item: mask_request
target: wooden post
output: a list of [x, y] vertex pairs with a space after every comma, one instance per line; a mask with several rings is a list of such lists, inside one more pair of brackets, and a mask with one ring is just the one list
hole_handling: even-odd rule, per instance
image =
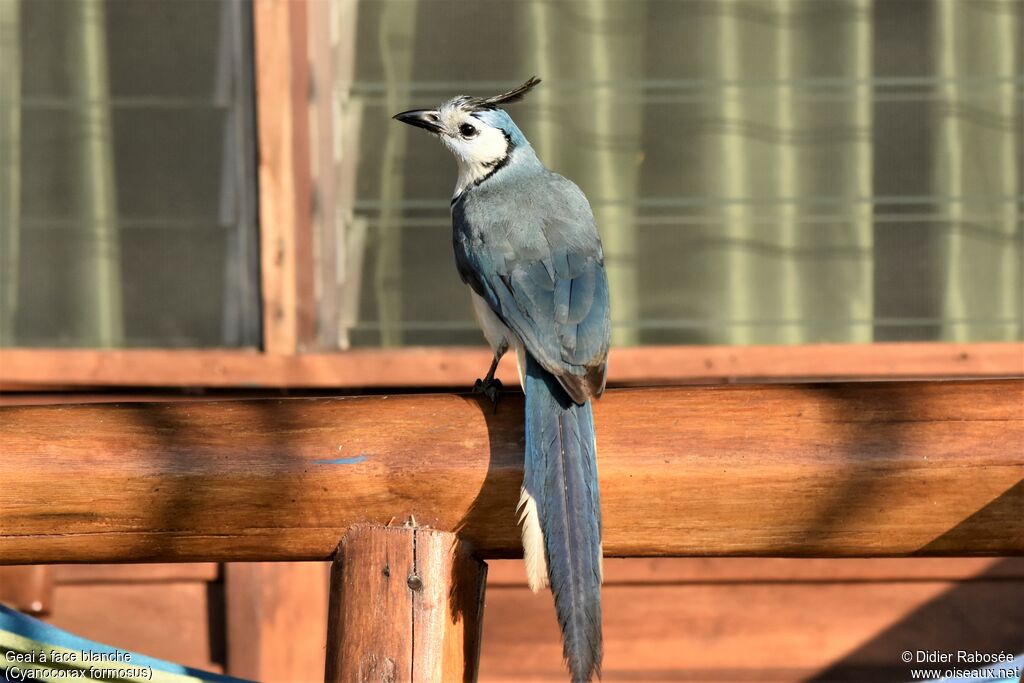
[[485, 581], [488, 566], [471, 555], [467, 546], [453, 533], [409, 526], [354, 525], [339, 545], [331, 570], [325, 683], [475, 680], [478, 667]]
[[48, 565], [19, 565], [17, 566], [0, 566], [0, 603], [5, 603], [21, 611], [35, 615], [45, 615], [50, 613], [53, 601], [53, 572]]

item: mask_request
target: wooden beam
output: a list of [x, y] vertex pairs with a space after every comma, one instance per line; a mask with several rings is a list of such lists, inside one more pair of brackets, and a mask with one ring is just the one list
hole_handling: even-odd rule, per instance
[[312, 265], [312, 201], [308, 111], [309, 73], [307, 34], [306, 0], [255, 0], [254, 7], [255, 86], [259, 151], [260, 238], [263, 316], [263, 346], [268, 354], [294, 354], [311, 341], [314, 328]]
[[487, 569], [453, 533], [408, 526], [356, 525], [345, 535], [332, 565], [328, 623], [325, 682], [332, 683], [355, 681], [474, 681], [478, 670], [484, 594]]
[[221, 577], [220, 566], [216, 563], [151, 563], [149, 564], [103, 564], [59, 565], [52, 567], [54, 574], [54, 582], [62, 586], [75, 585], [120, 584], [148, 584], [198, 582], [216, 583]]
[[[477, 395], [419, 395], [152, 404], [5, 407], [0, 413], [0, 563], [283, 560], [329, 559], [348, 527], [360, 522], [383, 523], [412, 515], [423, 525], [459, 533], [485, 557], [515, 556], [521, 549], [514, 515], [522, 476], [523, 419], [521, 394], [508, 392], [496, 413]], [[1006, 381], [697, 387], [612, 390], [596, 406], [606, 553], [612, 556], [730, 555], [781, 556], [1008, 555], [1024, 554], [1024, 381]]]
[[[288, 356], [241, 350], [69, 350], [5, 349], [0, 352], [0, 388], [8, 391], [41, 388], [51, 385], [88, 387], [121, 386], [293, 388], [436, 387], [468, 386], [486, 371], [492, 353], [483, 347], [422, 347], [393, 350], [362, 349], [333, 353]], [[738, 347], [732, 346], [685, 346], [614, 348], [610, 358], [610, 382], [614, 385], [708, 382], [862, 379], [987, 378], [1024, 376], [1024, 343], [949, 344], [945, 343], [893, 343], [889, 344]], [[518, 383], [514, 361], [510, 358], [499, 368], [499, 377], [507, 384]]]

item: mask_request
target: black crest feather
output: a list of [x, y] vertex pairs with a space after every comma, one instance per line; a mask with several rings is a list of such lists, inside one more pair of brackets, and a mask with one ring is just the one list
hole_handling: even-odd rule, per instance
[[540, 78], [533, 76], [526, 82], [514, 89], [499, 95], [486, 98], [469, 97], [465, 98], [462, 106], [470, 111], [477, 111], [492, 110], [497, 108], [501, 105], [508, 104], [520, 101], [527, 93], [541, 82]]

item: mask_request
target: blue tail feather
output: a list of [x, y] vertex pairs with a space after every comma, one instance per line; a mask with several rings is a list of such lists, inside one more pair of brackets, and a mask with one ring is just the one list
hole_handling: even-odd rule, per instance
[[575, 682], [589, 681], [595, 673], [600, 675], [602, 647], [600, 593], [601, 575], [601, 529], [594, 426], [590, 402], [579, 405], [573, 402], [557, 380], [527, 353], [525, 378], [526, 408], [526, 451], [524, 489], [536, 502], [542, 532], [549, 580], [563, 637], [563, 651]]

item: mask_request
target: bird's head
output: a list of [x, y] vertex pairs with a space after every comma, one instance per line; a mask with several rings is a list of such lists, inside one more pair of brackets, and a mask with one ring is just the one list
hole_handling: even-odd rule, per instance
[[459, 178], [456, 190], [457, 195], [470, 186], [481, 182], [508, 163], [516, 151], [531, 149], [525, 137], [507, 113], [500, 106], [521, 100], [527, 92], [541, 82], [539, 78], [533, 77], [517, 88], [496, 96], [485, 98], [466, 96], [459, 96], [445, 102], [435, 109], [418, 109], [395, 114], [394, 119], [424, 129], [437, 136], [454, 155], [459, 167]]

